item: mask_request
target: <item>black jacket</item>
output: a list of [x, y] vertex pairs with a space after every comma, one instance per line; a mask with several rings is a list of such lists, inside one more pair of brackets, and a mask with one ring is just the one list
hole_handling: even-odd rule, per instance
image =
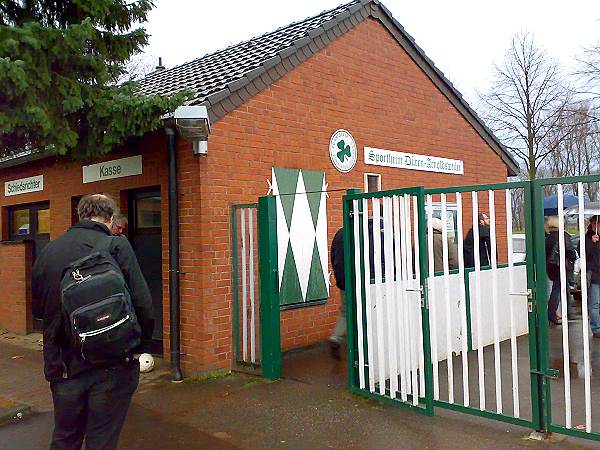
[[596, 284], [600, 284], [600, 241], [595, 244], [592, 240], [592, 236], [597, 233], [589, 228], [585, 236], [586, 265], [586, 271], [591, 272], [591, 282]]
[[[488, 266], [491, 265], [491, 252], [490, 227], [486, 225], [479, 225], [479, 245], [480, 267]], [[475, 267], [474, 238], [473, 229], [470, 229], [464, 241], [463, 247], [464, 261], [465, 267]]]
[[[107, 226], [93, 221], [85, 220], [76, 224], [64, 234], [48, 244], [37, 258], [32, 271], [32, 310], [34, 317], [42, 318], [44, 325], [44, 370], [47, 381], [55, 380], [65, 376], [72, 377], [93, 367], [81, 357], [78, 351], [73, 351], [67, 332], [67, 326], [63, 323], [60, 293], [60, 284], [65, 269], [73, 262], [90, 254], [92, 250], [101, 238], [111, 234]], [[121, 268], [129, 289], [136, 314], [142, 330], [142, 339], [141, 352], [151, 339], [154, 325], [151, 294], [142, 274], [134, 252], [126, 237], [115, 237], [109, 251]]]
[[[331, 261], [336, 282], [339, 289], [345, 291], [345, 270], [343, 228], [340, 228], [336, 233], [332, 241], [330, 253], [331, 253]], [[375, 276], [374, 259], [373, 221], [373, 219], [369, 219], [368, 223], [369, 243], [369, 254], [370, 278], [373, 280]], [[386, 251], [384, 242], [383, 219], [381, 219], [381, 229], [380, 233], [381, 237], [381, 264], [383, 277], [385, 275], [385, 253]]]
[[[549, 279], [553, 281], [560, 281], [560, 266], [549, 262], [551, 254], [555, 246], [558, 242], [559, 234], [558, 230], [552, 230], [547, 236], [545, 242], [545, 248], [547, 261], [546, 262], [546, 270]], [[566, 258], [565, 263], [567, 280], [571, 280], [573, 275], [574, 262], [577, 260], [577, 253], [572, 242], [571, 237], [567, 232], [564, 233], [565, 253]]]

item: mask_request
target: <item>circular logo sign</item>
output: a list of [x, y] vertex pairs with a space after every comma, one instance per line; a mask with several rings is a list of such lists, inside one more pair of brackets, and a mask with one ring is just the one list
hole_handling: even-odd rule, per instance
[[343, 173], [347, 173], [353, 169], [357, 160], [357, 149], [356, 144], [351, 134], [345, 130], [341, 129], [334, 132], [330, 140], [329, 148], [330, 158], [333, 164], [337, 170]]

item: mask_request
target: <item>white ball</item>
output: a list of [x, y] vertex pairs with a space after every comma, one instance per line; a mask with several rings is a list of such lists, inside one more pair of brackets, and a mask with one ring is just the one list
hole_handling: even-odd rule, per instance
[[139, 358], [140, 368], [140, 372], [144, 373], [152, 371], [154, 367], [154, 359], [152, 355], [148, 353], [142, 353]]

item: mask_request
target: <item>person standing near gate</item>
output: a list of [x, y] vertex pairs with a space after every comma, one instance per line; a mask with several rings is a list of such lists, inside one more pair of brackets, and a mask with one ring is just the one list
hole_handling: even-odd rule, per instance
[[[551, 324], [559, 325], [563, 322], [557, 317], [557, 313], [561, 298], [560, 264], [562, 256], [559, 249], [559, 220], [558, 216], [550, 216], [547, 220], [548, 234], [545, 241], [546, 261], [546, 269], [548, 277], [552, 282], [552, 287], [548, 302], [548, 319]], [[577, 258], [577, 253], [573, 245], [570, 235], [565, 230], [564, 234], [565, 262], [566, 278], [567, 282], [572, 276], [575, 262]], [[567, 288], [567, 303], [570, 304], [570, 293]], [[568, 312], [562, 311], [566, 318]]]
[[[480, 267], [489, 266], [491, 263], [491, 252], [490, 229], [490, 219], [486, 213], [481, 213], [478, 215], [479, 245]], [[463, 249], [465, 268], [475, 267], [474, 248], [475, 247], [473, 228], [471, 228], [468, 233], [464, 241]]]
[[116, 449], [119, 435], [133, 394], [139, 382], [139, 363], [135, 355], [143, 352], [143, 344], [151, 340], [153, 325], [152, 299], [133, 250], [126, 238], [111, 236], [111, 225], [117, 207], [113, 199], [103, 194], [83, 196], [76, 209], [80, 220], [64, 234], [48, 244], [35, 262], [32, 272], [32, 307], [34, 316], [44, 318], [44, 372], [52, 391], [55, 424], [51, 445], [51, 449], [80, 449], [85, 436], [87, 449]]
[[589, 290], [588, 312], [589, 310], [590, 323], [594, 338], [600, 338], [600, 236], [598, 230], [598, 224], [599, 216], [594, 216], [590, 219], [585, 238], [586, 262], [587, 274], [581, 274], [582, 279], [581, 282], [587, 282]]
[[335, 328], [329, 340], [330, 351], [332, 358], [340, 360], [340, 348], [344, 340], [346, 332], [345, 288], [345, 269], [343, 228], [340, 228], [334, 236], [331, 246], [331, 259], [334, 275], [336, 280], [336, 284], [340, 292], [340, 301], [339, 312]]
[[[444, 225], [441, 219], [437, 218], [432, 218], [433, 243], [434, 265], [434, 272], [440, 272], [444, 270], [443, 265], [443, 237], [442, 230]], [[448, 270], [458, 269], [458, 253], [455, 245], [447, 238], [448, 260]]]

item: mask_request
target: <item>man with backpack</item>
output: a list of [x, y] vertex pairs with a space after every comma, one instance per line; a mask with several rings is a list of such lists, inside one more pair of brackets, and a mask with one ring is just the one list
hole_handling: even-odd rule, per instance
[[153, 325], [152, 299], [133, 250], [126, 238], [110, 236], [113, 217], [118, 210], [114, 200], [102, 193], [82, 197], [77, 209], [80, 221], [61, 236], [48, 244], [36, 260], [32, 273], [32, 307], [34, 316], [44, 320], [44, 371], [53, 395], [55, 425], [50, 449], [79, 449], [85, 436], [87, 449], [116, 449], [119, 435], [139, 379], [139, 363], [134, 356], [144, 351], [142, 347], [151, 340]]

